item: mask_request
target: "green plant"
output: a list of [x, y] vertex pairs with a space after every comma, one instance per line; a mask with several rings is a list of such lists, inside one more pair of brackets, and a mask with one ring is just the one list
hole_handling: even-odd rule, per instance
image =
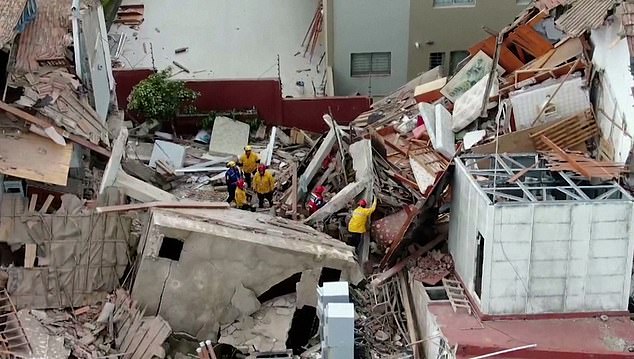
[[202, 128], [203, 129], [209, 132], [211, 132], [213, 128], [215, 118], [215, 114], [214, 113], [210, 113], [208, 116], [203, 119], [201, 124]]
[[171, 68], [167, 68], [146, 78], [137, 84], [130, 95], [128, 106], [128, 110], [137, 112], [147, 120], [152, 119], [162, 122], [169, 122], [173, 125], [174, 118], [180, 113], [192, 113], [195, 109], [193, 102], [200, 94], [187, 88], [184, 82], [170, 79], [172, 72]]

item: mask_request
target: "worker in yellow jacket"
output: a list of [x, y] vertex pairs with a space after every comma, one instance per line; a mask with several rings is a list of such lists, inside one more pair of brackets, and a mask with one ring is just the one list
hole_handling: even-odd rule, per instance
[[248, 202], [247, 197], [246, 190], [245, 192], [246, 186], [245, 182], [243, 179], [239, 179], [237, 183], [237, 187], [235, 193], [235, 202], [236, 208], [246, 210], [254, 210]]
[[265, 198], [269, 203], [269, 207], [272, 207], [273, 203], [273, 194], [275, 190], [276, 185], [275, 180], [270, 171], [266, 170], [266, 166], [260, 164], [256, 173], [253, 179], [253, 189], [256, 193], [258, 197], [259, 203], [259, 208], [263, 208]]
[[350, 244], [354, 246], [357, 254], [359, 254], [364, 235], [367, 231], [367, 225], [370, 217], [376, 209], [377, 201], [376, 196], [371, 207], [367, 209], [367, 202], [364, 198], [359, 201], [358, 206], [353, 212], [348, 225], [348, 230], [351, 234]]
[[241, 166], [243, 172], [247, 187], [251, 188], [253, 174], [255, 175], [258, 166], [260, 162], [260, 156], [256, 153], [252, 151], [252, 146], [248, 145], [244, 147], [244, 153], [239, 157], [238, 165]]

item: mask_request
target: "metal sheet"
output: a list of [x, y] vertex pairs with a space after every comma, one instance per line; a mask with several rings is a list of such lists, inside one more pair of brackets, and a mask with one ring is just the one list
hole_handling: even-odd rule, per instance
[[418, 212], [415, 206], [411, 205], [408, 205], [398, 212], [373, 222], [371, 228], [372, 238], [385, 248], [388, 249], [394, 244], [399, 242], [411, 224]]

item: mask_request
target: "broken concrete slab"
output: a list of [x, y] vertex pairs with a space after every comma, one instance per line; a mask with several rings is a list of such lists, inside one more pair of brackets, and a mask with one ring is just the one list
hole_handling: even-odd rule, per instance
[[241, 316], [249, 316], [254, 313], [260, 309], [260, 303], [257, 297], [253, 291], [244, 287], [245, 286], [240, 283], [236, 285], [235, 292], [231, 300], [231, 305], [240, 311]]
[[308, 306], [317, 307], [317, 297], [315, 294], [315, 290], [319, 285], [320, 272], [313, 270], [307, 270], [302, 273], [300, 280], [296, 285], [297, 304], [297, 308], [300, 309], [307, 305]]
[[304, 223], [313, 224], [321, 221], [343, 209], [350, 203], [354, 201], [356, 197], [366, 189], [367, 185], [364, 180], [360, 182], [354, 182], [347, 185], [333, 197], [322, 207], [305, 220]]
[[[225, 327], [221, 330], [219, 342], [231, 345], [235, 347], [246, 347], [255, 348], [255, 352], [261, 352], [282, 351], [286, 350], [286, 343], [291, 326], [296, 302], [294, 294], [291, 294], [273, 299], [262, 304], [261, 308], [251, 316]], [[313, 295], [315, 298], [314, 291], [313, 287]]]
[[27, 355], [23, 358], [37, 358], [60, 359], [65, 359], [70, 356], [71, 350], [64, 347], [64, 337], [50, 335], [48, 331], [28, 310], [25, 309], [18, 312], [18, 319], [23, 329], [27, 339], [30, 344], [32, 351], [29, 355], [25, 353]]
[[[324, 160], [331, 151], [337, 139], [336, 132], [335, 134], [336, 129], [332, 126], [304, 172], [299, 179], [299, 183], [298, 196], [301, 198], [308, 193], [308, 186], [321, 167]], [[324, 115], [324, 121], [330, 126], [332, 122], [329, 115]]]
[[265, 150], [260, 154], [261, 156], [261, 163], [264, 163], [266, 166], [270, 166], [271, 162], [273, 158], [273, 152], [277, 135], [279, 133], [277, 132], [282, 133], [282, 131], [278, 131], [276, 126], [274, 126], [271, 131], [269, 142]]
[[215, 118], [209, 146], [209, 152], [213, 154], [226, 155], [233, 155], [238, 156], [242, 154], [246, 145], [248, 144], [250, 128], [248, 124], [225, 117], [221, 116]]
[[185, 147], [168, 141], [156, 140], [154, 144], [149, 164], [149, 167], [156, 168], [156, 162], [160, 160], [168, 163], [171, 167], [175, 169], [179, 169], [183, 167], [184, 160], [186, 154]]
[[178, 199], [175, 196], [167, 192], [155, 187], [124, 172], [121, 166], [121, 162], [125, 149], [125, 145], [127, 141], [128, 132], [126, 128], [122, 127], [118, 136], [113, 143], [111, 155], [104, 171], [100, 186], [99, 193], [104, 193], [105, 189], [112, 186], [119, 188], [128, 196], [142, 202], [159, 201], [174, 201]]
[[481, 141], [486, 135], [486, 130], [478, 130], [476, 131], [471, 131], [466, 133], [463, 138], [463, 146], [466, 150], [470, 149], [475, 145]]
[[[319, 271], [324, 267], [342, 270], [342, 277], [357, 283], [362, 277], [359, 266], [354, 259], [353, 249], [341, 242], [310, 227], [291, 221], [262, 214], [232, 209], [188, 210], [152, 209], [148, 227], [138, 246], [142, 253], [132, 293], [142, 306], [146, 306], [146, 314], [151, 315], [159, 314], [168, 321], [175, 331], [183, 331], [200, 338], [216, 338], [220, 326], [232, 323], [241, 317], [241, 311], [231, 303], [237, 287], [243, 286], [259, 296], [275, 285], [298, 273], [311, 269]], [[168, 247], [180, 242], [183, 249], [167, 257], [160, 247]]]
[[435, 107], [435, 130], [436, 132], [435, 137], [436, 141], [433, 145], [436, 150], [446, 158], [449, 159], [453, 158], [455, 151], [455, 135], [452, 129], [452, 114], [442, 105], [438, 103]]
[[373, 168], [373, 157], [371, 141], [368, 139], [364, 139], [354, 143], [349, 146], [349, 153], [353, 161], [353, 168], [355, 171], [355, 179], [358, 183], [362, 181], [367, 185], [363, 193], [363, 197], [369, 200], [373, 192], [374, 169]]

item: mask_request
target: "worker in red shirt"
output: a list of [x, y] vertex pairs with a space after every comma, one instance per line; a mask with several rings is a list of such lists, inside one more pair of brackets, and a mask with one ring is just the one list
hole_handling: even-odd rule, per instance
[[317, 186], [311, 194], [307, 206], [308, 210], [311, 215], [319, 209], [323, 207], [325, 203], [323, 195], [326, 189], [324, 186]]

